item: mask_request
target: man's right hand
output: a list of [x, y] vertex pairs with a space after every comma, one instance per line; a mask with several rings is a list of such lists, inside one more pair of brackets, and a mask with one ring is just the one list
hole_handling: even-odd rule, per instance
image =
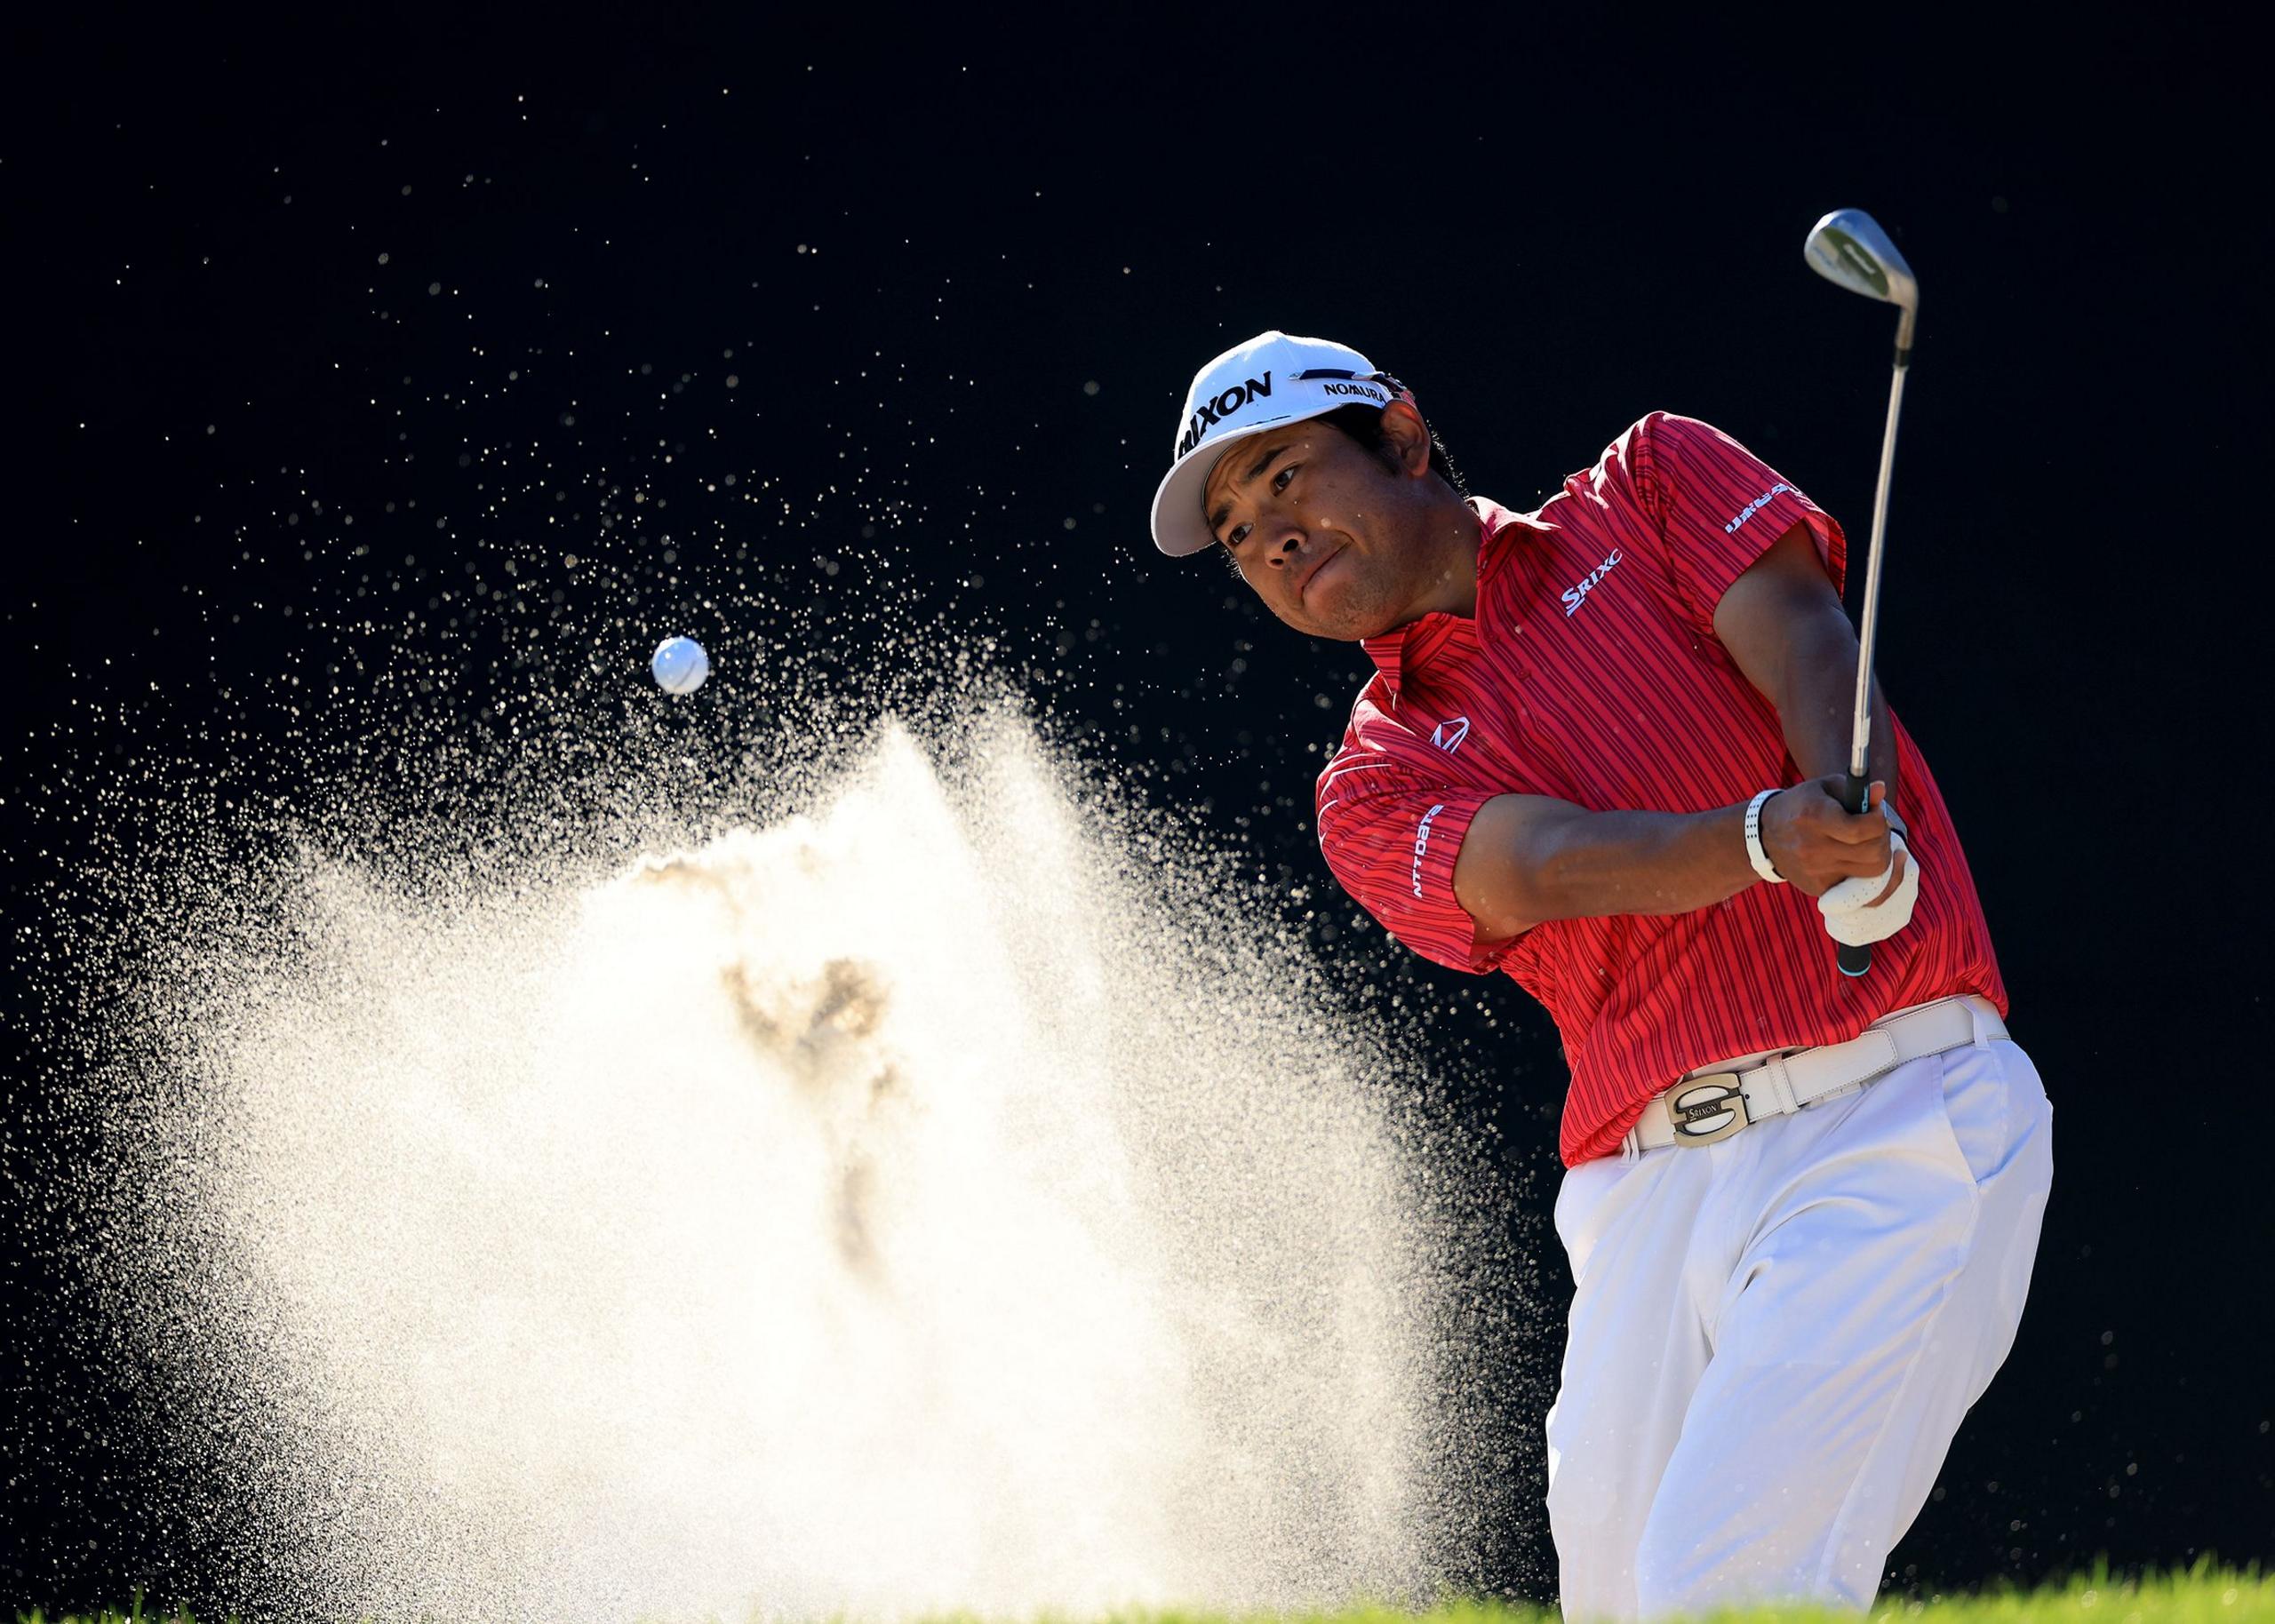
[[1896, 889], [1904, 878], [1905, 854], [1892, 850], [1888, 822], [1884, 810], [1885, 785], [1876, 781], [1871, 785], [1870, 810], [1858, 815], [1848, 811], [1840, 800], [1845, 776], [1834, 775], [1791, 786], [1770, 799], [1762, 808], [1760, 836], [1763, 848], [1778, 872], [1802, 892], [1816, 897], [1846, 879], [1891, 875], [1881, 898]]

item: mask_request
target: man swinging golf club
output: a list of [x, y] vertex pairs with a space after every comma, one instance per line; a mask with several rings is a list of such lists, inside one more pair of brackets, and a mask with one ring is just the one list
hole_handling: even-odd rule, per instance
[[[1152, 519], [1157, 546], [1175, 556], [1217, 547], [1275, 616], [1307, 635], [1359, 641], [1376, 668], [1316, 788], [1320, 845], [1337, 880], [1400, 942], [1454, 970], [1508, 974], [1554, 1016], [1570, 1069], [1555, 1221], [1576, 1280], [1560, 1394], [1548, 1417], [1549, 1509], [1568, 1618], [1626, 1620], [1777, 1597], [1868, 1605], [1890, 1549], [1924, 1504], [1956, 1429], [2012, 1345], [2051, 1177], [2050, 1109], [2032, 1063], [2006, 1034], [2004, 987], [1953, 823], [1917, 745], [1873, 696], [1868, 809], [1844, 806], [1860, 650], [1841, 604], [1844, 533], [1789, 481], [1706, 423], [1653, 411], [1532, 513], [1469, 498], [1408, 389], [1350, 347], [1269, 331], [1212, 360], [1194, 378]], [[1840, 974], [1835, 944], [1873, 945], [1865, 973]]]

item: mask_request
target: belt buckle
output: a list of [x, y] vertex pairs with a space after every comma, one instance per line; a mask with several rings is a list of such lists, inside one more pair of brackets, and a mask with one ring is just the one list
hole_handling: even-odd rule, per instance
[[[1694, 1079], [1664, 1095], [1666, 1110], [1672, 1124], [1674, 1142], [1685, 1146], [1706, 1145], [1731, 1137], [1752, 1122], [1739, 1073], [1721, 1072]], [[1696, 1125], [1711, 1118], [1720, 1118], [1705, 1128]]]

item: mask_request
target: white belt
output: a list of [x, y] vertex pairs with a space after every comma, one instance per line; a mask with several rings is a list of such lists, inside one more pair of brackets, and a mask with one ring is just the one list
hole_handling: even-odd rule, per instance
[[1854, 1039], [1833, 1045], [1752, 1056], [1691, 1072], [1673, 1087], [1653, 1097], [1621, 1148], [1626, 1156], [1677, 1144], [1694, 1147], [1716, 1142], [1767, 1117], [1792, 1112], [1820, 1101], [1860, 1090], [1864, 1085], [1903, 1063], [1976, 1041], [2004, 1039], [2008, 1032], [1994, 1007], [1982, 998], [1966, 994], [1916, 1007], [1885, 1016]]

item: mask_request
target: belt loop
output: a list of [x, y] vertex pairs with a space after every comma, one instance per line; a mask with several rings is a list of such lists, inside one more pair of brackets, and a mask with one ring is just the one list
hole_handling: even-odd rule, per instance
[[1988, 1023], [1983, 1019], [1983, 1003], [1973, 996], [1967, 999], [1967, 1006], [1974, 1034], [1973, 1046], [1980, 1050], [1989, 1050], [1992, 1039]]
[[1782, 1055], [1773, 1055], [1764, 1061], [1749, 1079], [1758, 1081], [1764, 1090], [1765, 1114], [1783, 1114], [1797, 1109], [1799, 1104], [1785, 1057]]

